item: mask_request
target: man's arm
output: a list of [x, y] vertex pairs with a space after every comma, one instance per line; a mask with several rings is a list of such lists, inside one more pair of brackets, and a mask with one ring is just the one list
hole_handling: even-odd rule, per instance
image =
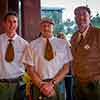
[[52, 83], [56, 84], [60, 82], [66, 75], [69, 71], [69, 64], [67, 63], [68, 64], [64, 64], [62, 68], [51, 81]]
[[[43, 82], [45, 81], [41, 80], [39, 76], [35, 71], [31, 65], [26, 65], [27, 67], [26, 66], [27, 72], [31, 78], [32, 82], [40, 91], [42, 93], [46, 96], [50, 96], [54, 94], [52, 92], [53, 88], [52, 86], [47, 83], [49, 82]], [[49, 89], [48, 90], [48, 88], [49, 88]]]
[[42, 81], [38, 75], [34, 70], [34, 68], [30, 65], [26, 65], [26, 68], [27, 72], [31, 78], [33, 84], [39, 88], [40, 86], [40, 84]]
[[[48, 84], [43, 85], [41, 88], [41, 90], [44, 90], [46, 91], [46, 94], [48, 92], [47, 96], [51, 96], [55, 95], [55, 93], [54, 86], [60, 82], [65, 76], [69, 71], [69, 64], [64, 64], [62, 68], [55, 76], [49, 83], [48, 81]], [[45, 89], [46, 89], [47, 90], [45, 90]]]

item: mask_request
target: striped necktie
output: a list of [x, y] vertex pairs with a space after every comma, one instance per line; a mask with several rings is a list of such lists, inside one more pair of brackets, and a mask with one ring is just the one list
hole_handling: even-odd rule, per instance
[[48, 60], [48, 61], [54, 58], [54, 55], [52, 46], [48, 38], [46, 44], [45, 49], [44, 58]]
[[10, 63], [11, 62], [13, 61], [14, 57], [14, 48], [12, 42], [12, 40], [11, 39], [7, 40], [9, 41], [6, 51], [5, 56], [5, 60]]

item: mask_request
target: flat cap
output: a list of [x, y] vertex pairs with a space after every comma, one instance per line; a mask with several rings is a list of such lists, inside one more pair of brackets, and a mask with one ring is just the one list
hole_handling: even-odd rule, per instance
[[81, 10], [86, 10], [89, 14], [90, 16], [91, 13], [90, 8], [89, 8], [86, 6], [78, 6], [80, 7], [76, 7], [74, 11], [75, 16], [77, 14], [79, 14], [77, 13]]
[[41, 19], [40, 24], [45, 23], [49, 23], [54, 25], [55, 24], [53, 20], [47, 17], [45, 17]]

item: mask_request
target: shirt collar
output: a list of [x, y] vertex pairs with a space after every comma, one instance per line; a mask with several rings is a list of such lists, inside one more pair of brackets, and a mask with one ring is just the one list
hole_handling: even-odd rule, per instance
[[[54, 36], [51, 37], [47, 39], [51, 40], [50, 41], [54, 39]], [[45, 38], [41, 36], [41, 37], [44, 41], [48, 38]]]
[[9, 38], [6, 34], [6, 39], [9, 40], [9, 39], [14, 40], [16, 39], [18, 35], [16, 34], [18, 33], [16, 33], [13, 38]]
[[79, 33], [79, 37], [80, 37], [82, 33], [83, 37], [84, 39], [86, 35], [89, 28], [89, 25], [83, 33], [77, 32]]

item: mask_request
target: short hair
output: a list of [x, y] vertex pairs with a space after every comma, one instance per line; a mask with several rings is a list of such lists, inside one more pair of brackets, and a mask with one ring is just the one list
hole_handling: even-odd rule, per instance
[[65, 36], [64, 32], [58, 32], [57, 35], [58, 38], [63, 38], [63, 39], [67, 37]]
[[75, 7], [74, 14], [77, 15], [77, 13], [81, 10], [86, 10], [89, 14], [90, 15], [91, 15], [91, 11], [90, 8], [89, 8], [86, 6], [80, 6], [76, 8]]
[[10, 11], [8, 12], [4, 15], [3, 20], [6, 21], [7, 17], [10, 16], [14, 16], [18, 17], [18, 14], [14, 11]]
[[49, 23], [53, 25], [55, 24], [54, 20], [47, 17], [45, 17], [41, 19], [40, 24], [47, 23]]

